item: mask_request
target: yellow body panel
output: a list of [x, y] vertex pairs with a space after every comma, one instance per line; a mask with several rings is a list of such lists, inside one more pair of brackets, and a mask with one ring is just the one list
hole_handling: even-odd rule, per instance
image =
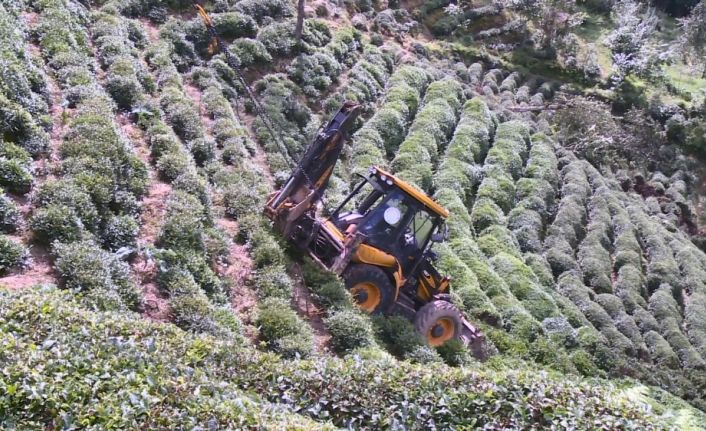
[[395, 257], [374, 247], [365, 244], [361, 244], [356, 251], [352, 258], [352, 261], [358, 263], [364, 263], [378, 266], [389, 267], [393, 267], [397, 265], [397, 261]]
[[428, 208], [443, 218], [447, 218], [449, 215], [448, 211], [424, 193], [418, 190], [413, 186], [389, 173], [379, 168], [375, 167], [374, 169], [379, 173], [387, 177], [402, 190], [420, 202]]
[[336, 227], [334, 223], [327, 219], [324, 223], [325, 227], [332, 233], [341, 241], [344, 241], [345, 237], [345, 235]]

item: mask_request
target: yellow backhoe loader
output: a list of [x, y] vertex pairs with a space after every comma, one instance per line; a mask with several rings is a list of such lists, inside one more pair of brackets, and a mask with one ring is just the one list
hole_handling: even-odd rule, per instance
[[275, 229], [324, 268], [341, 276], [359, 306], [369, 313], [400, 314], [413, 321], [416, 328], [431, 346], [439, 346], [451, 339], [461, 340], [476, 357], [483, 359], [485, 355], [483, 334], [468, 322], [457, 307], [449, 299], [449, 277], [441, 276], [432, 264], [436, 257], [431, 248], [433, 243], [445, 240], [444, 222], [450, 213], [431, 198], [404, 181], [377, 167], [372, 167], [366, 175], [362, 175], [350, 194], [324, 218], [321, 207], [322, 197], [347, 137], [347, 132], [358, 113], [358, 106], [346, 102], [328, 124], [322, 129], [282, 188], [269, 196], [264, 213], [273, 221]]

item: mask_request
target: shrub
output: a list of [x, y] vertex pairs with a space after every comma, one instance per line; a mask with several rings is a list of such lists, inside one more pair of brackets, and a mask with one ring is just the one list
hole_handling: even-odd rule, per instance
[[219, 338], [228, 338], [242, 343], [242, 326], [240, 322], [230, 309], [223, 307], [218, 307], [211, 304], [206, 296], [202, 294], [197, 294], [193, 296], [179, 296], [171, 299], [169, 305], [176, 325], [183, 329], [196, 332], [209, 334]]
[[120, 109], [127, 110], [135, 106], [142, 99], [142, 88], [140, 83], [134, 76], [123, 76], [118, 74], [112, 70], [116, 67], [111, 67], [108, 72], [108, 76], [106, 80], [106, 89]]
[[305, 357], [311, 354], [313, 350], [313, 334], [308, 326], [289, 306], [285, 301], [277, 299], [268, 299], [260, 304], [255, 322], [258, 327], [261, 339], [265, 341], [271, 349], [285, 357], [293, 357], [298, 356]]
[[89, 294], [93, 292], [93, 298], [98, 297], [103, 293], [118, 295], [124, 307], [134, 310], [140, 302], [138, 290], [131, 277], [129, 266], [112, 255], [100, 249], [95, 243], [87, 241], [68, 244], [54, 243], [54, 252], [56, 256], [55, 268], [65, 288], [69, 289], [75, 293]]
[[598, 293], [613, 293], [611, 278], [612, 268], [612, 260], [609, 253], [594, 236], [589, 236], [581, 243], [578, 255], [579, 262], [583, 273], [585, 283], [590, 286]]
[[388, 351], [394, 355], [401, 358], [413, 353], [417, 348], [425, 346], [424, 340], [417, 332], [413, 324], [403, 317], [398, 315], [393, 315], [388, 317], [382, 316], [374, 316], [372, 319], [377, 336], [386, 346]]
[[260, 24], [264, 18], [268, 17], [276, 20], [291, 16], [295, 13], [292, 6], [287, 0], [242, 0], [237, 3], [236, 10], [252, 17]]
[[5, 193], [0, 190], [0, 231], [8, 233], [14, 232], [19, 228], [21, 221], [21, 215], [17, 206]]
[[174, 180], [183, 172], [190, 168], [191, 164], [191, 160], [189, 156], [182, 152], [173, 152], [162, 155], [157, 162], [157, 170], [163, 179], [170, 182]]
[[189, 148], [194, 160], [198, 166], [202, 166], [206, 163], [213, 160], [215, 158], [216, 146], [214, 140], [208, 139], [198, 138], [190, 142]]
[[29, 258], [29, 251], [21, 244], [10, 239], [4, 235], [0, 235], [0, 274], [4, 274], [10, 269], [24, 266]]
[[542, 249], [541, 233], [543, 228], [543, 223], [541, 215], [534, 211], [525, 209], [523, 206], [516, 206], [508, 215], [508, 226], [512, 231], [519, 244], [521, 250], [525, 252], [540, 252]]
[[203, 232], [205, 220], [204, 215], [204, 208], [197, 198], [193, 196], [180, 191], [174, 191], [167, 201], [167, 214], [159, 236], [158, 242], [162, 247], [175, 250], [187, 250], [204, 251], [204, 243]]
[[328, 53], [322, 52], [318, 52], [311, 54], [301, 54], [293, 61], [288, 69], [288, 74], [293, 81], [299, 84], [307, 95], [316, 96], [322, 91], [326, 90], [341, 73], [342, 67], [335, 57]]
[[71, 243], [79, 240], [85, 236], [84, 224], [73, 209], [64, 205], [50, 204], [36, 211], [30, 220], [30, 227], [37, 241], [44, 244], [50, 244], [56, 241]]
[[437, 352], [446, 363], [451, 366], [461, 366], [469, 364], [474, 361], [467, 349], [460, 340], [453, 339], [436, 348]]
[[478, 199], [486, 198], [491, 200], [501, 208], [505, 214], [509, 213], [513, 205], [515, 197], [515, 188], [513, 180], [509, 175], [497, 170], [491, 172], [487, 172], [485, 177], [479, 186], [477, 194]]
[[333, 350], [339, 353], [345, 353], [363, 347], [367, 347], [373, 343], [373, 333], [371, 323], [368, 317], [364, 315], [359, 311], [354, 309], [345, 309], [332, 312], [333, 313], [323, 321], [331, 335], [331, 346]]
[[236, 39], [229, 47], [230, 52], [236, 56], [240, 62], [241, 65], [245, 67], [252, 65], [271, 63], [273, 59], [264, 44], [258, 40], [252, 39], [243, 38], [239, 39]]
[[204, 208], [204, 213], [208, 219], [208, 210], [211, 205], [210, 189], [207, 180], [200, 175], [195, 171], [190, 169], [181, 173], [172, 183], [173, 189], [184, 192], [197, 198]]
[[170, 132], [172, 131], [162, 130], [155, 127], [148, 129], [146, 133], [149, 139], [150, 151], [151, 156], [155, 159], [159, 159], [166, 154], [177, 153], [181, 150], [181, 145], [176, 137]]
[[274, 57], [288, 56], [294, 53], [296, 45], [296, 41], [294, 37], [294, 26], [292, 21], [284, 21], [282, 22], [275, 22], [261, 29], [257, 35], [257, 39], [267, 50], [269, 54]]
[[26, 166], [23, 162], [16, 159], [12, 159], [0, 158], [0, 186], [4, 187], [9, 192], [17, 194], [25, 194], [29, 192], [32, 186], [33, 178], [28, 166]]
[[471, 216], [473, 227], [476, 232], [480, 232], [489, 227], [495, 225], [505, 225], [505, 220], [503, 211], [492, 199], [485, 197], [487, 198], [479, 198], [474, 204]]
[[184, 277], [191, 278], [195, 282], [195, 286], [198, 287], [208, 294], [210, 299], [216, 302], [225, 303], [227, 300], [224, 290], [224, 284], [215, 274], [206, 260], [205, 253], [192, 250], [160, 250], [156, 255], [156, 259], [159, 264], [160, 272], [158, 276], [161, 284], [168, 283], [172, 274], [177, 274], [180, 281], [180, 285], [188, 287], [191, 283], [183, 280]]
[[[214, 14], [211, 16], [215, 27], [219, 35], [224, 38], [232, 38], [255, 37], [257, 30], [257, 26], [255, 22], [250, 16], [235, 12], [224, 13]], [[197, 25], [202, 26], [200, 21]]]
[[186, 141], [204, 137], [204, 133], [198, 112], [192, 101], [177, 87], [171, 86], [163, 90], [161, 101], [161, 105], [167, 117], [167, 119], [176, 134], [181, 138]]
[[103, 245], [110, 250], [115, 251], [121, 248], [135, 248], [137, 244], [137, 235], [139, 230], [139, 226], [133, 217], [124, 215], [111, 217], [103, 230], [102, 239]]
[[263, 268], [272, 265], [282, 265], [286, 262], [286, 257], [281, 246], [273, 236], [268, 232], [264, 230], [254, 232], [251, 236], [252, 254], [253, 260], [257, 268]]
[[[188, 428], [203, 422], [219, 428], [235, 427], [314, 430], [326, 428], [319, 422], [269, 408], [268, 403], [298, 407], [301, 414], [313, 418], [324, 416], [333, 426], [344, 427], [354, 419], [364, 428], [385, 428], [392, 417], [409, 429], [449, 428], [462, 426], [494, 428], [511, 427], [524, 429], [541, 428], [548, 422], [545, 416], [579, 429], [610, 423], [626, 429], [662, 428], [660, 420], [642, 404], [624, 400], [624, 393], [599, 380], [587, 380], [547, 373], [519, 363], [482, 371], [454, 369], [435, 364], [421, 366], [387, 359], [315, 358], [311, 361], [287, 361], [209, 336], [189, 334], [170, 326], [110, 313], [90, 312], [80, 307], [68, 295], [52, 290], [26, 290], [0, 295], [0, 320], [14, 329], [12, 340], [18, 348], [4, 351], [3, 373], [6, 385], [19, 388], [11, 397], [5, 394], [2, 399], [18, 428], [30, 428], [56, 414], [47, 407], [52, 393], [60, 393], [66, 384], [64, 373], [43, 373], [40, 381], [27, 382], [25, 377], [63, 351], [62, 363], [77, 376], [72, 389], [79, 399], [89, 399], [96, 387], [87, 376], [107, 372], [115, 376], [105, 383], [116, 389], [116, 396], [100, 401], [111, 414], [103, 414], [96, 404], [74, 403], [72, 414], [77, 422], [90, 421], [98, 427], [160, 424], [171, 429]], [[119, 407], [133, 400], [143, 401], [140, 394], [151, 389], [160, 395], [161, 409], [155, 409], [149, 419], [136, 418]], [[571, 400], [583, 414], [579, 417], [560, 403], [547, 403], [547, 392], [556, 400]], [[545, 412], [542, 418], [516, 413], [518, 407], [528, 411], [536, 409]], [[254, 389], [265, 403], [243, 402]], [[336, 406], [321, 403], [322, 396], [336, 395]], [[354, 413], [340, 410], [339, 405], [360, 407]], [[445, 393], [447, 406], [440, 408], [438, 393]], [[87, 353], [95, 351], [111, 353], [85, 359]], [[152, 376], [150, 380], [132, 378], [140, 372]], [[400, 405], [410, 406], [406, 414], [398, 417]], [[19, 415], [24, 405], [33, 405], [32, 409]], [[373, 399], [365, 394], [386, 394]], [[475, 403], [472, 412], [463, 409]], [[518, 393], [523, 401], [518, 406]]]
[[263, 267], [256, 272], [254, 282], [259, 295], [264, 298], [280, 298], [285, 300], [290, 298], [293, 292], [293, 282], [287, 273], [284, 266], [278, 264]]

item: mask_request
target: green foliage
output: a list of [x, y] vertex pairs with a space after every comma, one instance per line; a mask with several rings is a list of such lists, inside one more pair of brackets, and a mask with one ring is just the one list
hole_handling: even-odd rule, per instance
[[64, 205], [51, 204], [37, 210], [30, 220], [30, 226], [37, 241], [46, 244], [50, 244], [55, 241], [66, 242], [71, 242], [79, 240], [85, 236], [84, 224], [73, 209]]
[[21, 244], [12, 240], [4, 235], [0, 235], [0, 274], [4, 274], [9, 270], [15, 268], [20, 268], [26, 264], [29, 257], [29, 251]]
[[[209, 422], [223, 428], [242, 426], [278, 429], [325, 429], [320, 420], [342, 427], [353, 418], [364, 427], [384, 427], [390, 417], [412, 429], [424, 429], [432, 426], [549, 427], [562, 421], [577, 428], [589, 428], [597, 422], [625, 429], [662, 429], [657, 418], [637, 404], [618, 397], [613, 386], [540, 371], [540, 380], [535, 368], [522, 366], [496, 371], [479, 372], [453, 369], [438, 364], [422, 365], [375, 360], [323, 358], [309, 361], [283, 361], [271, 355], [257, 353], [229, 341], [202, 335], [190, 335], [172, 327], [120, 315], [89, 312], [78, 307], [70, 297], [54, 291], [30, 291], [0, 295], [0, 343], [17, 347], [3, 350], [4, 395], [0, 399], [12, 422], [23, 428], [42, 426], [50, 421], [59, 425], [65, 422], [47, 407], [62, 398], [67, 380], [73, 381], [71, 394], [82, 399], [91, 397], [95, 387], [89, 376], [108, 372], [113, 377], [104, 383], [114, 396], [97, 399], [89, 405], [75, 403], [71, 414], [75, 422], [87, 421], [100, 427], [111, 423], [121, 427], [192, 427]], [[138, 416], [120, 406], [136, 408], [159, 393], [163, 408]], [[46, 364], [40, 382], [22, 383], [23, 376]], [[318, 393], [339, 405], [350, 406], [343, 411], [311, 397], [310, 393]], [[565, 410], [561, 400], [572, 400], [583, 412], [581, 417]], [[519, 406], [523, 412], [536, 408], [545, 413], [539, 418], [516, 411]], [[260, 403], [243, 394], [256, 388]], [[438, 393], [443, 393], [447, 406], [441, 410], [438, 406]], [[397, 407], [406, 400], [409, 411], [405, 416]], [[461, 405], [474, 405], [473, 411], [464, 412]], [[300, 411], [311, 419], [291, 414], [293, 410]], [[275, 403], [284, 407], [275, 409], [267, 403]], [[87, 352], [99, 352], [86, 360]], [[30, 345], [45, 347], [31, 350]], [[368, 394], [380, 394], [374, 400]], [[46, 390], [32, 392], [40, 386]], [[60, 351], [62, 360], [55, 360]]]
[[[405, 65], [399, 68], [390, 76], [384, 104], [377, 110], [375, 115], [354, 135], [352, 145], [355, 149], [354, 154], [350, 163], [355, 171], [366, 170], [370, 165], [381, 164], [384, 159], [384, 154], [391, 154], [402, 141], [407, 132], [408, 122], [416, 114], [422, 93], [429, 84], [430, 74], [423, 69], [418, 67]], [[384, 140], [384, 135], [389, 141]]]
[[204, 132], [202, 127], [197, 109], [193, 106], [193, 102], [177, 87], [168, 87], [162, 93], [161, 102], [161, 106], [165, 113], [168, 121], [177, 135], [185, 141], [190, 141], [204, 137]]
[[127, 309], [136, 309], [139, 303], [139, 294], [130, 273], [129, 266], [112, 255], [100, 249], [95, 243], [85, 241], [68, 244], [54, 243], [54, 252], [56, 256], [55, 268], [60, 277], [64, 287], [75, 293], [82, 294], [92, 306], [102, 310]]
[[294, 15], [294, 11], [292, 5], [288, 2], [284, 0], [242, 0], [237, 3], [236, 10], [242, 13], [253, 17], [258, 23], [262, 22], [264, 18], [269, 17], [276, 20]]
[[313, 336], [310, 328], [289, 306], [286, 301], [275, 299], [268, 299], [260, 304], [256, 320], [260, 336], [268, 345], [274, 351], [285, 357], [305, 357], [311, 354], [313, 349]]
[[456, 125], [458, 112], [462, 103], [462, 96], [460, 84], [451, 78], [431, 83], [428, 87], [423, 101], [423, 105], [411, 124], [408, 136], [397, 150], [395, 147], [387, 148], [388, 154], [396, 152], [392, 165], [398, 175], [423, 189], [430, 189], [431, 185], [433, 165], [438, 159], [438, 154], [448, 141]]
[[110, 250], [115, 251], [124, 247], [134, 248], [137, 244], [136, 240], [139, 229], [139, 226], [135, 220], [129, 216], [123, 215], [113, 217], [109, 220], [102, 233], [102, 241], [104, 246]]
[[458, 340], [453, 339], [436, 348], [437, 353], [441, 356], [446, 363], [451, 366], [461, 366], [470, 364], [473, 360], [469, 353], [467, 348]]
[[331, 335], [331, 346], [333, 350], [339, 353], [344, 353], [352, 351], [356, 349], [369, 346], [373, 343], [373, 333], [371, 323], [368, 317], [364, 315], [359, 311], [354, 309], [345, 309], [332, 312], [333, 313], [323, 321]]
[[16, 204], [5, 193], [0, 191], [0, 231], [8, 233], [11, 233], [16, 231], [20, 225], [21, 221], [21, 214]]
[[6, 190], [11, 193], [18, 194], [25, 194], [29, 192], [32, 186], [33, 178], [28, 165], [19, 160], [0, 157], [0, 185]]
[[275, 264], [264, 267], [256, 272], [254, 283], [260, 296], [264, 298], [277, 298], [286, 299], [290, 298], [293, 292], [293, 282], [287, 273], [285, 267], [279, 264]]
[[235, 55], [243, 66], [250, 66], [271, 63], [273, 59], [262, 42], [254, 39], [242, 38], [235, 40], [229, 47], [230, 52]]
[[414, 353], [416, 349], [425, 346], [424, 341], [411, 322], [403, 317], [398, 315], [393, 315], [388, 317], [382, 316], [373, 316], [373, 322], [376, 333], [381, 342], [385, 344], [389, 352], [400, 358], [405, 358]]
[[193, 294], [176, 296], [170, 302], [170, 309], [174, 317], [174, 323], [182, 329], [212, 335], [216, 337], [225, 338], [238, 341], [242, 341], [241, 339], [242, 327], [240, 322], [229, 308], [214, 306], [203, 293], [195, 292]]

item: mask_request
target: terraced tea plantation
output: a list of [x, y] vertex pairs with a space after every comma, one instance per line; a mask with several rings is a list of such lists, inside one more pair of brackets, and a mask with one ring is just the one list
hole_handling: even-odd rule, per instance
[[[512, 19], [486, 29], [501, 10], [476, 4], [478, 42], [433, 39], [424, 29], [440, 6], [357, 2], [307, 2], [300, 41], [295, 36], [297, 5], [285, 0], [206, 1], [214, 26], [238, 61], [248, 89], [214, 46], [189, 0], [10, 0], [0, 3], [0, 300], [0, 429], [702, 429], [706, 419], [706, 256], [696, 240], [699, 186], [686, 161], [667, 172], [599, 163], [562, 143], [556, 106], [575, 96], [558, 77], [523, 68], [485, 51], [486, 39], [515, 34]], [[452, 277], [452, 301], [485, 333], [492, 356], [485, 364], [475, 361], [459, 342], [431, 349], [400, 316], [368, 316], [357, 309], [341, 281], [317, 267], [275, 236], [261, 210], [269, 194], [282, 184], [321, 126], [348, 99], [363, 106], [323, 202], [330, 210], [349, 193], [357, 175], [377, 164], [429, 194], [450, 211], [448, 241], [435, 246], [438, 269]], [[249, 98], [251, 90], [264, 112]]]

